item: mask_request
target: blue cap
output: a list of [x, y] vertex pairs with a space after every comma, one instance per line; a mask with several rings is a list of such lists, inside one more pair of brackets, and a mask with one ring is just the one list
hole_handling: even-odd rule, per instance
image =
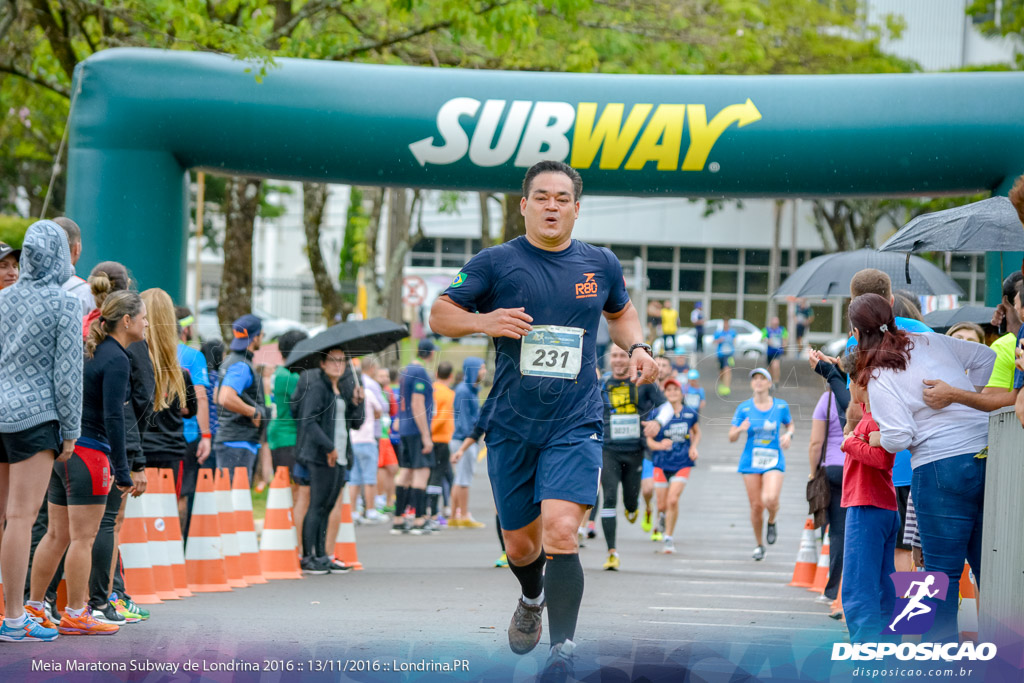
[[234, 338], [229, 346], [232, 351], [244, 351], [249, 345], [254, 337], [260, 334], [262, 329], [262, 323], [259, 317], [252, 314], [245, 314], [232, 323], [232, 330]]
[[699, 370], [693, 369], [689, 371], [687, 376], [689, 380], [695, 380], [700, 378], [700, 375], [698, 371]]
[[423, 338], [418, 345], [418, 355], [424, 357], [437, 350], [437, 348], [433, 341], [428, 338]]

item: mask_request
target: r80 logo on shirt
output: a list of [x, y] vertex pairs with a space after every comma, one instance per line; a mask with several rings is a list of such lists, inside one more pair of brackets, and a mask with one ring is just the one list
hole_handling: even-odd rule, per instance
[[598, 292], [598, 284], [594, 279], [595, 273], [583, 273], [586, 279], [584, 282], [575, 284], [575, 293], [577, 299], [585, 298], [596, 297]]

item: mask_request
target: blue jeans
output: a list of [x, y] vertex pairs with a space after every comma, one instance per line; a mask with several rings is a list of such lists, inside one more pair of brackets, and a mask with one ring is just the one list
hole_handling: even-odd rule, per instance
[[911, 485], [926, 571], [944, 572], [949, 578], [949, 586], [946, 599], [938, 603], [934, 625], [924, 638], [934, 642], [952, 642], [958, 640], [957, 618], [960, 580], [966, 558], [980, 587], [981, 580], [981, 550], [986, 459], [975, 459], [973, 453], [949, 457], [914, 468]]
[[900, 523], [899, 512], [870, 506], [853, 506], [846, 509], [845, 528], [844, 559], [842, 571], [842, 603], [852, 642], [879, 642], [889, 639], [880, 635], [891, 619], [895, 603], [895, 589], [889, 574], [894, 572], [894, 550]]
[[228, 446], [224, 444], [214, 444], [214, 453], [217, 468], [228, 468], [231, 481], [233, 482], [235, 467], [246, 467], [250, 485], [253, 480], [254, 470], [257, 454], [246, 448]]

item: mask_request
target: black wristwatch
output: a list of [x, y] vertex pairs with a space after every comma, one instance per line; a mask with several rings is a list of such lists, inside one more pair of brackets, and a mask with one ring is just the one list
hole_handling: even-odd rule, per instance
[[630, 346], [627, 352], [628, 356], [631, 358], [634, 350], [638, 348], [643, 348], [649, 355], [653, 357], [653, 352], [651, 346], [645, 343], [641, 342], [642, 343], [636, 343]]

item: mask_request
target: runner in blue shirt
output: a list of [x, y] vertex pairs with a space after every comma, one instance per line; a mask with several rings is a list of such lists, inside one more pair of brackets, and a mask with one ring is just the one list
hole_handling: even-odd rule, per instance
[[529, 169], [524, 180], [521, 207], [527, 235], [478, 253], [431, 308], [430, 328], [452, 338], [481, 332], [495, 339], [496, 377], [484, 411], [493, 410], [488, 433], [488, 470], [512, 570], [523, 590], [508, 630], [511, 650], [522, 655], [539, 643], [545, 597], [548, 603], [551, 651], [544, 671], [553, 675], [571, 674], [574, 635], [583, 589], [583, 573], [578, 554], [577, 530], [597, 496], [603, 441], [602, 406], [596, 367], [596, 335], [602, 313], [608, 320], [611, 341], [631, 355], [628, 376], [640, 384], [653, 381], [657, 368], [643, 337], [639, 317], [628, 296], [620, 264], [611, 251], [571, 239], [578, 213], [582, 182], [577, 172], [564, 163], [544, 160]]
[[730, 321], [729, 317], [723, 317], [721, 329], [715, 333], [713, 339], [720, 368], [717, 391], [720, 396], [727, 396], [731, 394], [731, 373], [735, 363], [734, 357], [736, 332], [730, 328]]
[[[751, 511], [751, 521], [757, 545], [752, 556], [758, 562], [765, 557], [765, 548], [761, 541], [765, 509], [768, 513], [766, 539], [768, 544], [774, 544], [777, 538], [775, 521], [779, 508], [779, 500], [785, 467], [783, 451], [789, 448], [794, 430], [788, 403], [771, 396], [772, 382], [770, 372], [763, 368], [755, 368], [750, 374], [753, 397], [740, 404], [735, 412], [729, 434], [729, 442], [735, 442], [744, 432], [748, 437], [737, 469], [743, 476]], [[780, 429], [783, 425], [788, 429], [780, 435]]]
[[[400, 371], [399, 382], [399, 408], [397, 416], [401, 448], [396, 450], [400, 468], [395, 480], [396, 494], [394, 521], [391, 533], [420, 535], [430, 533], [438, 529], [435, 523], [426, 521], [425, 514], [427, 501], [426, 488], [434, 461], [431, 425], [433, 414], [433, 380], [423, 364], [432, 362], [437, 347], [428, 338], [419, 342], [416, 359]], [[415, 508], [415, 520], [411, 523], [403, 516], [407, 505]]]
[[700, 375], [699, 371], [695, 369], [691, 369], [687, 374], [688, 383], [683, 388], [683, 401], [686, 406], [696, 410], [699, 414], [703, 412], [706, 402], [706, 396], [705, 389], [699, 385]]
[[780, 377], [781, 363], [781, 359], [784, 354], [784, 348], [785, 342], [788, 337], [788, 332], [785, 327], [781, 326], [780, 321], [778, 317], [772, 317], [768, 326], [762, 329], [762, 340], [766, 341], [766, 355], [769, 369], [772, 375], [773, 382], [777, 383]]
[[652, 452], [654, 466], [661, 469], [669, 484], [667, 489], [658, 489], [658, 509], [666, 514], [662, 553], [671, 554], [675, 552], [673, 535], [678, 515], [679, 500], [688, 480], [689, 473], [698, 458], [697, 448], [701, 435], [698, 423], [699, 416], [696, 410], [684, 404], [682, 387], [676, 379], [671, 378], [662, 385], [668, 401], [655, 411], [655, 422], [661, 427], [656, 437], [648, 437], [647, 444]]

